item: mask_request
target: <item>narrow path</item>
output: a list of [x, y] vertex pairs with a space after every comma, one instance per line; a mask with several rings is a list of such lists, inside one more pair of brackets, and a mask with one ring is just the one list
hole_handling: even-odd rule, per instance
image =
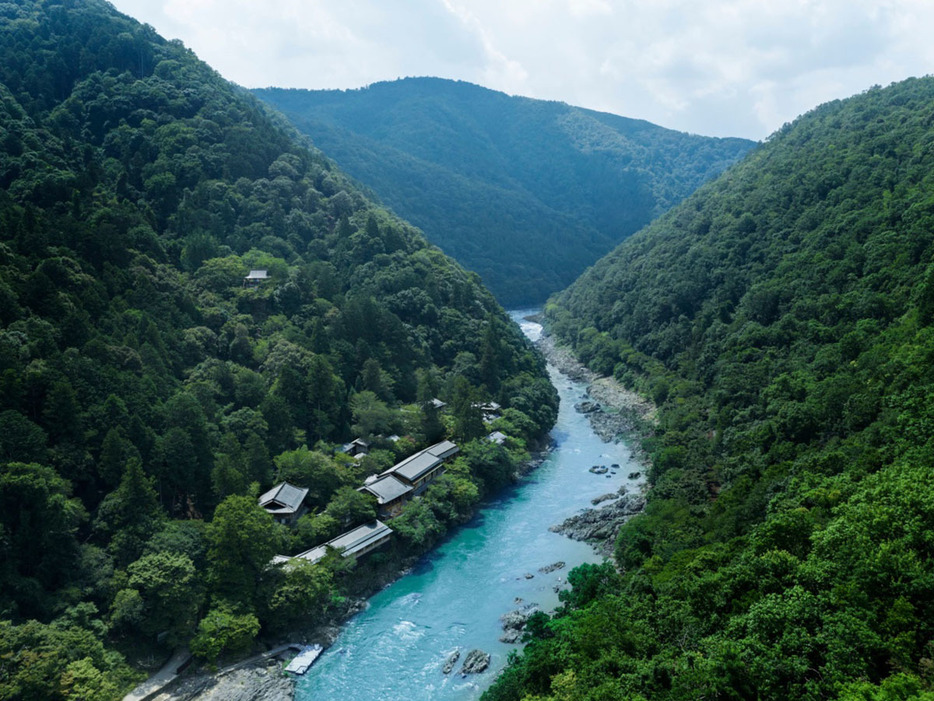
[[178, 669], [192, 657], [186, 646], [177, 650], [161, 669], [152, 675], [124, 697], [123, 701], [145, 701], [159, 692], [168, 684], [176, 679], [178, 675]]

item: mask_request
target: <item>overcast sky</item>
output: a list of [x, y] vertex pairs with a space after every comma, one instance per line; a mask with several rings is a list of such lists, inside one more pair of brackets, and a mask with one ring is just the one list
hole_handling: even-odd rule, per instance
[[119, 10], [153, 26], [163, 37], [180, 39], [226, 78], [246, 87], [352, 88], [408, 76], [434, 76], [464, 80], [512, 94], [554, 100], [647, 120], [674, 129], [708, 135], [764, 138], [781, 125], [822, 102], [855, 94], [869, 87], [934, 72], [934, 3], [930, 0], [111, 0]]

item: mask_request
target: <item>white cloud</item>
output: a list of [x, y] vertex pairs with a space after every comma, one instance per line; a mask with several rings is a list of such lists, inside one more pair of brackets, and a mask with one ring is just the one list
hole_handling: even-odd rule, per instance
[[169, 38], [177, 37], [228, 78], [249, 87], [272, 85], [314, 88], [351, 88], [378, 81], [413, 75], [431, 75], [466, 80], [511, 93], [558, 100], [647, 120], [689, 132], [762, 138], [818, 103], [859, 92], [871, 86], [933, 71], [934, 47], [927, 36], [934, 25], [934, 4], [926, 0], [709, 0], [405, 0], [264, 0], [116, 0], [118, 9], [150, 23]]

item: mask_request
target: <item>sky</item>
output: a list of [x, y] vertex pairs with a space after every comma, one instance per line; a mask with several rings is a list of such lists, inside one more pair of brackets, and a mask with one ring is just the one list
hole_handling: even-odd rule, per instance
[[909, 77], [934, 74], [934, 1], [920, 0], [111, 0], [118, 10], [148, 24], [168, 39], [179, 39], [226, 78], [247, 88], [275, 86], [314, 89], [354, 89], [376, 82], [412, 76], [432, 76], [462, 80], [515, 95], [552, 100], [640, 119], [678, 130], [712, 136], [738, 136], [760, 140], [816, 105]]

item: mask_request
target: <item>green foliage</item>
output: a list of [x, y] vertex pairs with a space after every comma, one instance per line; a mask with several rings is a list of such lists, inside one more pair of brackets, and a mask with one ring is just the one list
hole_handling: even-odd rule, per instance
[[251, 607], [258, 606], [257, 591], [265, 569], [282, 544], [279, 528], [270, 515], [257, 505], [255, 498], [248, 496], [230, 496], [220, 504], [206, 530], [208, 546], [208, 578], [215, 596], [221, 599]]
[[393, 414], [387, 405], [373, 391], [365, 390], [353, 395], [350, 399], [350, 407], [354, 422], [352, 428], [355, 434], [364, 437], [371, 437], [378, 434], [385, 434], [393, 431]]
[[453, 435], [460, 441], [470, 441], [481, 436], [484, 432], [483, 416], [480, 407], [481, 394], [462, 376], [456, 376], [453, 383], [451, 403], [451, 413], [453, 420]]
[[404, 509], [401, 515], [393, 519], [392, 526], [397, 536], [411, 549], [416, 552], [423, 552], [432, 546], [444, 532], [444, 527], [426, 501], [422, 499], [409, 502]]
[[46, 597], [67, 583], [78, 558], [77, 528], [87, 516], [80, 502], [70, 496], [70, 484], [55, 473], [51, 468], [35, 464], [9, 463], [0, 467], [0, 554], [2, 578], [0, 582], [0, 609], [8, 616], [46, 616], [52, 608], [52, 601], [47, 601]]
[[95, 632], [75, 625], [63, 624], [46, 625], [33, 620], [17, 626], [7, 620], [0, 620], [0, 698], [28, 701], [51, 701], [77, 698], [100, 699], [112, 699], [129, 690], [136, 677], [119, 654], [106, 650]]
[[515, 476], [516, 468], [516, 462], [509, 454], [504, 446], [484, 440], [475, 440], [463, 445], [462, 451], [463, 457], [472, 475], [476, 477], [482, 486], [484, 494], [491, 494], [512, 482]]
[[[588, 265], [743, 155], [754, 144], [740, 139], [715, 139], [669, 131], [647, 123], [552, 102], [513, 97], [466, 83], [430, 78], [410, 78], [348, 91], [256, 90], [254, 94], [283, 111], [305, 133], [356, 178], [375, 190], [388, 205], [424, 230], [429, 239], [481, 277], [504, 305], [515, 307], [539, 302], [572, 282]], [[385, 235], [385, 225], [374, 218], [367, 222], [365, 235], [372, 240]], [[422, 296], [405, 296], [396, 303], [431, 312]]]
[[[129, 588], [137, 592], [142, 606], [136, 621], [141, 631], [152, 636], [167, 632], [171, 645], [185, 641], [194, 629], [202, 597], [201, 586], [193, 563], [187, 555], [162, 551], [144, 556], [127, 567]], [[126, 594], [122, 597], [124, 601], [120, 604], [135, 609], [132, 596]]]
[[96, 531], [109, 537], [109, 548], [112, 554], [119, 563], [124, 565], [137, 558], [141, 552], [145, 541], [163, 517], [158, 505], [153, 478], [145, 476], [140, 460], [133, 458], [126, 464], [123, 477], [118, 488], [106, 496], [99, 506], [94, 526]]
[[283, 567], [277, 568], [279, 577], [277, 581], [271, 585], [272, 593], [265, 605], [268, 610], [265, 615], [272, 627], [287, 630], [294, 628], [297, 622], [314, 623], [321, 621], [331, 600], [333, 589], [333, 573], [322, 563], [312, 564], [304, 560], [296, 560]]
[[287, 481], [296, 486], [309, 488], [308, 502], [314, 506], [324, 507], [335, 492], [349, 481], [349, 476], [344, 469], [330, 457], [318, 451], [311, 451], [304, 445], [294, 450], [280, 454], [274, 460], [277, 469], [276, 478], [280, 481]]
[[[0, 615], [17, 626], [32, 618], [47, 626], [61, 612], [89, 602], [108, 613], [109, 633], [99, 624], [90, 635], [115, 639], [168, 633], [180, 642], [197, 621], [202, 595], [219, 617], [223, 601], [237, 633], [228, 636], [216, 620], [201, 639], [210, 659], [257, 632], [250, 615], [279, 617], [259, 604], [260, 592], [270, 593], [265, 567], [273, 553], [286, 552], [281, 529], [256, 507], [255, 496], [273, 485], [273, 455], [280, 475], [310, 488], [313, 507], [333, 505], [338, 517], [317, 515], [306, 541], [333, 535], [334, 523], [367, 517], [372, 506], [342, 492], [387, 459], [384, 455], [359, 468], [329, 457], [333, 444], [351, 440], [354, 423], [377, 433], [402, 425], [403, 405], [415, 402], [419, 376], [434, 378], [439, 389], [455, 373], [482, 374], [506, 407], [545, 377], [542, 361], [477, 279], [428, 244], [420, 232], [371, 201], [283, 119], [199, 61], [178, 42], [166, 41], [101, 0], [62, 3], [23, 0], [0, 10], [0, 506]], [[113, 695], [108, 675], [117, 668], [86, 652], [61, 658], [69, 679], [56, 667], [36, 697]], [[530, 415], [542, 436], [557, 400], [550, 394], [544, 414]], [[252, 269], [266, 269], [269, 279], [253, 287], [243, 279]], [[190, 587], [190, 597], [182, 602], [172, 580]], [[414, 448], [422, 439], [417, 433], [400, 444]], [[491, 322], [497, 333], [483, 341]]]
[[933, 390], [930, 273], [934, 252], [934, 156], [928, 147], [934, 79], [914, 79], [819, 107], [785, 128], [729, 172], [619, 247], [547, 307], [548, 324], [591, 364], [661, 402], [657, 432], [648, 443], [653, 459], [646, 511], [623, 526], [615, 555], [625, 572], [616, 586], [591, 598], [589, 580], [575, 606], [549, 623], [486, 698], [513, 699], [556, 693], [557, 686], [576, 680], [578, 697], [611, 698], [907, 699], [931, 696], [934, 507], [928, 488], [932, 473], [930, 394]]
[[352, 487], [343, 487], [337, 490], [327, 506], [325, 513], [339, 523], [342, 529], [347, 530], [351, 527], [370, 521], [376, 518], [377, 505], [375, 499], [372, 495], [360, 492]]
[[234, 655], [246, 653], [251, 649], [254, 640], [260, 629], [260, 624], [256, 616], [251, 613], [237, 614], [224, 604], [211, 609], [198, 625], [197, 633], [190, 642], [190, 649], [193, 654], [213, 664], [224, 653]]

